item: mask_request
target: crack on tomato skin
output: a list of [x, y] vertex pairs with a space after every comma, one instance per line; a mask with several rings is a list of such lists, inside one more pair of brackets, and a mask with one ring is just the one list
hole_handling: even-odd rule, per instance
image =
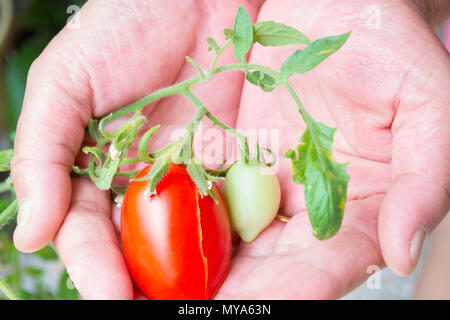
[[199, 237], [199, 244], [200, 252], [202, 257], [204, 270], [205, 277], [204, 290], [204, 297], [208, 299], [208, 260], [204, 253], [203, 248], [203, 236], [201, 220], [201, 212], [199, 202], [199, 195], [198, 190], [196, 190], [196, 194], [197, 214], [198, 227]]

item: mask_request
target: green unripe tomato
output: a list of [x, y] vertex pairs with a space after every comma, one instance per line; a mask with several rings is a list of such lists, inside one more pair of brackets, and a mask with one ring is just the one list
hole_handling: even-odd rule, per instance
[[277, 178], [271, 169], [262, 164], [247, 164], [237, 163], [227, 172], [223, 188], [224, 194], [228, 207], [233, 228], [238, 232], [242, 239], [246, 242], [252, 242], [259, 234], [263, 230], [271, 223], [276, 216], [279, 208], [281, 195], [280, 186]]

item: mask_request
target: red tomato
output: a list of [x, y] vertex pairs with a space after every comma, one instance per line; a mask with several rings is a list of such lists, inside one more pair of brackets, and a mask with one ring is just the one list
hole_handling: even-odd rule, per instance
[[[134, 281], [141, 291], [150, 299], [212, 299], [225, 277], [229, 266], [231, 251], [231, 231], [228, 213], [224, 199], [218, 187], [213, 183], [213, 190], [219, 202], [218, 205], [208, 196], [201, 198], [194, 183], [183, 165], [172, 164], [167, 174], [156, 187], [156, 193], [148, 195], [147, 182], [131, 182], [124, 198], [121, 217], [121, 235], [124, 253], [128, 268]], [[147, 166], [136, 177], [142, 177], [148, 173], [151, 167]]]

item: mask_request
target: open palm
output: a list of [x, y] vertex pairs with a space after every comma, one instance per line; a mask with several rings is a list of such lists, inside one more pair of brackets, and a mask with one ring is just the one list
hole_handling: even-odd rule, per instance
[[[337, 128], [334, 156], [341, 162], [349, 160], [350, 185], [343, 227], [337, 236], [325, 242], [314, 241], [305, 210], [301, 186], [291, 183], [289, 162], [282, 158], [278, 174], [283, 187], [282, 211], [293, 217], [287, 225], [276, 221], [253, 243], [239, 245], [227, 278], [218, 294], [217, 298], [332, 298], [341, 296], [367, 277], [366, 268], [373, 264], [382, 266], [384, 260], [400, 273], [408, 274], [414, 266], [409, 249], [412, 237], [420, 226], [430, 232], [448, 208], [449, 168], [449, 112], [445, 105], [448, 100], [449, 64], [448, 57], [414, 8], [401, 4], [388, 6], [379, 1], [388, 32], [368, 29], [363, 18], [359, 17], [353, 0], [336, 8], [332, 1], [316, 1], [314, 5], [292, 0], [279, 9], [275, 1], [266, 1], [259, 13], [259, 20], [278, 20], [297, 27], [312, 39], [353, 30], [352, 36], [344, 48], [312, 72], [291, 80], [309, 112], [317, 119]], [[90, 117], [104, 115], [157, 89], [193, 76], [197, 71], [184, 60], [187, 54], [203, 67], [208, 65], [212, 57], [204, 40], [208, 36], [223, 40], [222, 27], [232, 25], [238, 5], [221, 1], [122, 1], [89, 1], [81, 12], [81, 30], [63, 30], [31, 69], [23, 110], [18, 127], [12, 173], [19, 199], [26, 199], [22, 208], [32, 208], [31, 215], [19, 214], [19, 225], [14, 238], [17, 248], [26, 251], [37, 250], [52, 239], [73, 280], [85, 298], [132, 298], [133, 288], [120, 249], [113, 221], [119, 210], [112, 210], [109, 193], [100, 191], [86, 179], [70, 179], [69, 173], [81, 146], [85, 128]], [[224, 122], [239, 128], [280, 128], [281, 150], [294, 147], [304, 128], [295, 106], [282, 87], [267, 95], [244, 82], [240, 72], [218, 74], [210, 83], [193, 88], [212, 113]], [[185, 127], [196, 111], [184, 97], [171, 97], [145, 108], [150, 125], [160, 123], [166, 126], [152, 141], [155, 148], [167, 143], [172, 130]], [[262, 49], [255, 46], [251, 54], [251, 61], [279, 68], [283, 59], [293, 52], [293, 48]], [[258, 9], [255, 4], [243, 2], [252, 19], [257, 20]], [[233, 63], [232, 50], [227, 50], [218, 64]], [[396, 25], [399, 14], [413, 21], [408, 26]], [[410, 47], [419, 40], [422, 45]]]

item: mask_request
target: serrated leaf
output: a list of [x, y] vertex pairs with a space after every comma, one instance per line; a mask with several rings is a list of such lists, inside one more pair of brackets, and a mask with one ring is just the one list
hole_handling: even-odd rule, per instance
[[295, 73], [300, 74], [311, 70], [314, 68], [332, 54], [341, 48], [348, 38], [351, 32], [349, 32], [344, 34], [322, 38], [315, 41], [310, 44], [303, 50], [298, 50], [292, 55], [286, 59], [281, 68], [281, 73], [286, 76], [289, 76]]
[[13, 156], [13, 149], [10, 149], [6, 150], [0, 151], [0, 172], [5, 172], [10, 171], [10, 163]]
[[96, 120], [91, 118], [89, 121], [88, 126], [88, 131], [90, 136], [94, 139], [98, 141], [102, 140], [103, 138], [99, 130], [99, 120]]
[[310, 118], [310, 124], [300, 139], [295, 152], [291, 150], [284, 155], [292, 159], [292, 170], [294, 182], [304, 185], [305, 201], [310, 221], [314, 231], [314, 236], [320, 240], [324, 240], [329, 238], [336, 234], [339, 229], [342, 222], [344, 209], [346, 201], [347, 186], [349, 177], [345, 169], [346, 164], [339, 164], [334, 161], [331, 150], [335, 129], [329, 127]]
[[187, 165], [187, 170], [191, 178], [194, 182], [196, 185], [199, 192], [202, 197], [207, 195], [208, 193], [208, 187], [204, 168], [201, 164], [191, 163]]
[[263, 72], [257, 71], [253, 72], [247, 72], [245, 76], [248, 81], [253, 84], [260, 87], [263, 91], [268, 92], [273, 91], [278, 84], [275, 79], [275, 78], [270, 75]]
[[57, 294], [57, 299], [60, 300], [79, 300], [79, 294], [75, 287], [74, 286], [66, 270], [64, 270], [61, 274], [59, 281], [58, 289]]
[[245, 57], [252, 45], [253, 41], [253, 27], [250, 18], [245, 10], [241, 5], [239, 8], [235, 20], [233, 41], [234, 53], [235, 59], [245, 64]]
[[261, 21], [263, 22], [258, 22], [253, 25], [254, 34], [253, 37], [253, 42], [257, 42], [264, 46], [283, 46], [293, 44], [309, 44], [310, 40], [300, 31], [292, 27], [279, 23], [272, 21]]
[[213, 50], [217, 53], [220, 49], [220, 47], [214, 39], [210, 37], [209, 37], [206, 39], [209, 46], [208, 49], [208, 51]]

